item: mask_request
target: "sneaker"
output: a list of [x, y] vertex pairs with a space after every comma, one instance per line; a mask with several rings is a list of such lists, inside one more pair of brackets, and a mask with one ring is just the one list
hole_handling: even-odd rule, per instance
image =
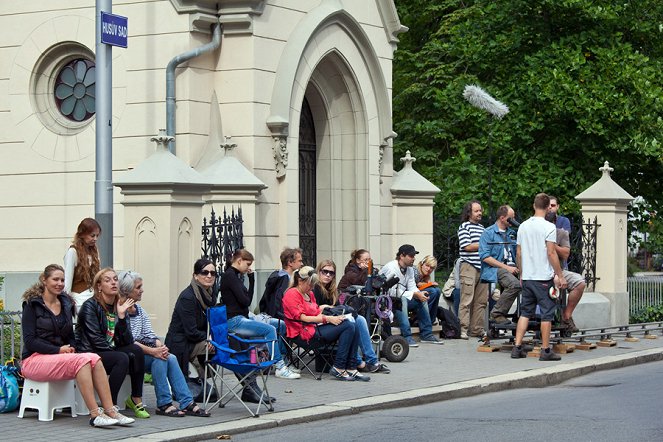
[[301, 378], [301, 374], [293, 372], [288, 366], [284, 365], [283, 367], [276, 369], [275, 374], [276, 378], [287, 379], [297, 379]]
[[390, 369], [384, 364], [379, 363], [375, 364], [368, 364], [367, 362], [366, 366], [361, 369], [359, 369], [359, 371], [372, 373], [381, 373], [388, 374], [390, 373]]
[[142, 402], [138, 404], [135, 404], [132, 398], [128, 397], [125, 402], [125, 406], [133, 411], [134, 411], [136, 417], [141, 419], [145, 419], [150, 417], [150, 415], [144, 407]]
[[549, 348], [546, 349], [541, 351], [539, 359], [539, 361], [557, 361], [561, 360], [561, 356], [555, 353]]
[[511, 352], [511, 358], [517, 359], [520, 358], [526, 358], [527, 356], [528, 351], [526, 350], [524, 346], [516, 346], [514, 345]]
[[467, 340], [469, 339], [469, 337], [466, 332], [461, 332], [460, 337], [460, 339]]
[[128, 417], [127, 417], [120, 413], [117, 407], [118, 406], [113, 406], [114, 415], [113, 419], [115, 419], [116, 420], [118, 425], [129, 425], [134, 423], [135, 419]]
[[95, 417], [90, 418], [89, 422], [90, 426], [97, 427], [104, 427], [111, 426], [115, 425], [119, 423], [119, 421], [105, 414], [103, 409], [99, 409], [99, 414]]
[[356, 381], [361, 381], [366, 382], [370, 381], [370, 377], [366, 375], [361, 374], [359, 371], [355, 371], [351, 372], [352, 371], [347, 371], [348, 375], [354, 379]]
[[300, 374], [301, 374], [301, 369], [296, 367], [292, 361], [288, 361], [290, 360], [284, 358], [283, 360], [286, 366], [288, 366], [289, 370], [295, 373]]
[[418, 347], [420, 345], [410, 336], [405, 338], [410, 348]]
[[507, 318], [504, 316], [500, 315], [498, 316], [492, 317], [491, 319], [495, 324], [500, 325], [509, 325], [513, 323]]
[[423, 338], [419, 341], [422, 343], [434, 344], [441, 345], [445, 344], [434, 336], [428, 336], [430, 337]]
[[579, 329], [574, 322], [573, 318], [571, 316], [568, 321], [568, 322], [570, 326], [568, 329], [572, 332], [574, 333], [579, 332]]
[[355, 381], [355, 378], [348, 374], [347, 371], [343, 370], [344, 371], [339, 371], [334, 367], [332, 367], [329, 372], [329, 374], [333, 376], [336, 379], [342, 381]]

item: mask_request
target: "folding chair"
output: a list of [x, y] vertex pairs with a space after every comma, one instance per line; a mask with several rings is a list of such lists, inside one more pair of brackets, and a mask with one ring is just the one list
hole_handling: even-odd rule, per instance
[[[333, 356], [335, 349], [335, 342], [321, 344], [321, 341], [306, 341], [300, 338], [291, 338], [281, 335], [280, 337], [286, 345], [287, 351], [287, 358], [290, 364], [301, 370], [305, 370], [313, 376], [317, 380], [321, 380], [323, 374], [333, 367]], [[320, 374], [316, 375], [310, 366], [313, 362], [315, 368]], [[297, 321], [292, 319], [288, 319], [285, 321]]]
[[[228, 332], [226, 310], [226, 306], [217, 306], [208, 309], [207, 313], [208, 323], [208, 340], [215, 348], [215, 353], [210, 354], [208, 349], [205, 367], [205, 378], [207, 379], [209, 369], [213, 377], [212, 381], [214, 388], [207, 392], [207, 383], [205, 383], [204, 397], [205, 396], [204, 406], [207, 412], [218, 404], [222, 408], [234, 397], [241, 403], [253, 417], [258, 417], [261, 404], [265, 406], [268, 411], [275, 411], [269, 399], [267, 383], [270, 367], [277, 362], [273, 358], [275, 341], [260, 339], [245, 339]], [[252, 376], [259, 376], [262, 382], [262, 393], [255, 412], [242, 400], [241, 395], [244, 385]], [[266, 345], [270, 355], [268, 360], [261, 360], [257, 357], [259, 345]], [[219, 392], [217, 400], [210, 405], [211, 393], [215, 390]], [[226, 379], [224, 375], [226, 369], [237, 375], [237, 379], [233, 376]], [[233, 346], [244, 349], [236, 350], [230, 347]], [[227, 390], [224, 394], [224, 386]]]

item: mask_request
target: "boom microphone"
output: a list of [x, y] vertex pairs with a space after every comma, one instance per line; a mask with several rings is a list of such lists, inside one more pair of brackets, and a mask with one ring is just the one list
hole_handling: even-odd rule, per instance
[[500, 119], [509, 113], [509, 108], [503, 103], [493, 98], [493, 97], [480, 87], [475, 85], [467, 85], [464, 89], [463, 96], [469, 103], [478, 108], [486, 111], [498, 119]]

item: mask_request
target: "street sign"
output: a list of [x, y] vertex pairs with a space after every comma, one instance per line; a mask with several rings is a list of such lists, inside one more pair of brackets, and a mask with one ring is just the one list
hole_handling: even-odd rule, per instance
[[128, 36], [128, 18], [121, 16], [108, 13], [101, 11], [101, 43], [120, 47], [127, 48]]

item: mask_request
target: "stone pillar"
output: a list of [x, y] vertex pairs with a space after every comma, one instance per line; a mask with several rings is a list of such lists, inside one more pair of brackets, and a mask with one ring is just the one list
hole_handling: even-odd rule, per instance
[[210, 186], [200, 174], [168, 151], [167, 144], [171, 138], [162, 134], [151, 139], [158, 144], [156, 152], [130, 171], [124, 173], [114, 184], [122, 189], [125, 225], [124, 246], [124, 261], [126, 269], [135, 270], [143, 276], [145, 292], [141, 304], [149, 314], [155, 331], [160, 336], [165, 336], [178, 295], [190, 283], [194, 262], [200, 255], [203, 196], [209, 192]]
[[575, 197], [581, 203], [583, 218], [593, 220], [596, 216], [599, 226], [597, 232], [596, 275], [598, 279], [594, 290], [605, 296], [610, 302], [610, 325], [617, 325], [628, 324], [629, 316], [629, 300], [627, 290], [627, 206], [633, 200], [632, 196], [611, 179], [610, 172], [615, 169], [609, 167], [607, 160], [600, 169], [602, 175], [600, 179], [586, 190]]
[[393, 243], [391, 249], [394, 257], [400, 245], [407, 243], [414, 245], [420, 253], [418, 258], [433, 254], [433, 216], [434, 196], [441, 191], [434, 185], [413, 169], [412, 164], [417, 160], [410, 155], [410, 151], [406, 151], [406, 156], [400, 159], [404, 164], [403, 169], [394, 173], [391, 189], [393, 213], [392, 220]]

